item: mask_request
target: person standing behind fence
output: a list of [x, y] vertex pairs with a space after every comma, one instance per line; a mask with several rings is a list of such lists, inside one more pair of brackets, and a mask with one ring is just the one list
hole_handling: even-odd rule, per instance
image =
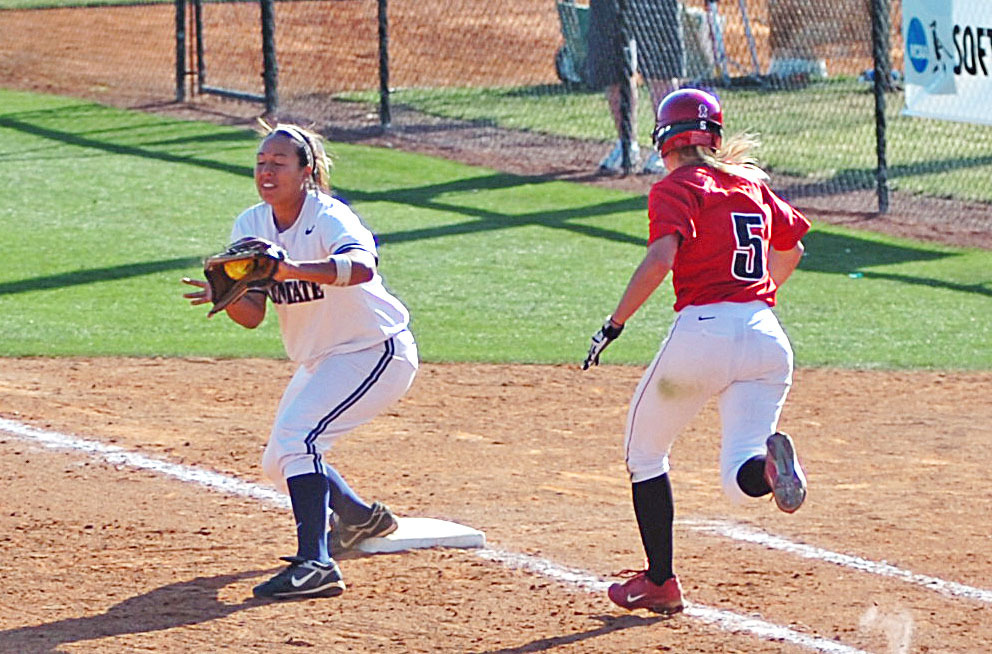
[[[622, 47], [621, 24], [617, 0], [591, 0], [588, 36], [587, 81], [595, 88], [604, 88], [618, 135], [617, 142], [599, 164], [598, 172], [602, 174], [614, 174], [622, 172], [622, 116], [620, 104], [620, 93], [624, 70], [621, 54], [630, 58], [630, 70], [641, 74], [648, 86], [654, 110], [668, 93], [678, 88], [679, 81], [685, 74], [685, 45], [682, 31], [680, 7], [676, 0], [626, 0], [625, 4], [631, 41]], [[631, 167], [636, 166], [640, 157], [640, 150], [637, 140], [637, 85], [633, 75], [630, 82]], [[664, 174], [664, 165], [657, 152], [652, 150], [641, 169], [642, 174]]]

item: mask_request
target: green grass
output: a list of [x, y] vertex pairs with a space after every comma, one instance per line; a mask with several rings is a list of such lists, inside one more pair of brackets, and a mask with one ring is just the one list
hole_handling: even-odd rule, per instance
[[[257, 137], [242, 130], [133, 113], [69, 99], [0, 91], [0, 176], [10, 181], [0, 202], [5, 264], [0, 272], [0, 355], [283, 356], [274, 315], [257, 330], [243, 330], [222, 315], [206, 321], [204, 307], [190, 307], [182, 298], [181, 276], [200, 274], [201, 258], [224, 245], [235, 214], [257, 200], [249, 170]], [[612, 308], [643, 253], [646, 224], [644, 196], [563, 182], [546, 182], [390, 150], [332, 144], [336, 156], [335, 185], [378, 234], [385, 281], [410, 307], [423, 358], [428, 361], [579, 362], [591, 335]], [[988, 319], [992, 280], [992, 252], [927, 245], [819, 225], [806, 239], [809, 254], [782, 292], [779, 312], [795, 346], [798, 365], [901, 368], [992, 369], [992, 326]], [[672, 317], [670, 284], [666, 282], [603, 358], [610, 363], [645, 363], [653, 354]]]
[[[728, 133], [747, 131], [759, 134], [764, 144], [759, 155], [768, 170], [837, 184], [849, 189], [874, 189], [876, 165], [874, 99], [867, 86], [851, 78], [839, 77], [813, 84], [802, 90], [765, 91], [741, 89], [719, 89]], [[992, 186], [984, 182], [992, 176], [992, 126], [971, 125], [901, 116], [902, 94], [887, 95], [887, 162], [891, 189], [971, 201], [992, 202]], [[392, 101], [432, 115], [561, 136], [597, 140], [617, 138], [602, 92], [570, 92], [560, 85], [503, 88], [397, 89], [392, 95]], [[643, 145], [649, 144], [654, 121], [646, 90], [641, 88], [637, 119], [638, 139]], [[343, 94], [341, 98], [373, 103], [378, 100], [374, 92]]]

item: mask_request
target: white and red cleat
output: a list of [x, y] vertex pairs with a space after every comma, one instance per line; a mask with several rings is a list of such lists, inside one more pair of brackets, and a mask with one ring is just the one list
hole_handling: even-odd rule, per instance
[[777, 432], [766, 439], [767, 452], [764, 471], [765, 478], [772, 490], [776, 504], [781, 511], [792, 513], [799, 509], [805, 500], [807, 492], [807, 487], [805, 475], [796, 454], [792, 439], [786, 434]]
[[682, 611], [684, 607], [681, 586], [677, 577], [672, 577], [660, 585], [654, 583], [647, 576], [646, 571], [640, 571], [624, 583], [614, 583], [608, 590], [609, 599], [619, 606], [628, 610], [643, 609], [662, 614], [674, 614]]

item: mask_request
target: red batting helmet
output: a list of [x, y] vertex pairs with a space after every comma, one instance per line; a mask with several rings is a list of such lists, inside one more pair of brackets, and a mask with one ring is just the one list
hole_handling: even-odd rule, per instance
[[714, 148], [719, 148], [721, 141], [723, 117], [719, 101], [714, 95], [698, 89], [681, 89], [668, 94], [658, 106], [656, 126], [652, 134], [654, 145], [664, 155], [677, 148], [699, 145]]

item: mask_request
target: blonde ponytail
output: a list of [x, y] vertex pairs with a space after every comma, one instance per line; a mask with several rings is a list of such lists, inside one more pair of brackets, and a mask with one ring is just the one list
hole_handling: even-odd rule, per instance
[[760, 141], [756, 135], [748, 133], [738, 133], [724, 140], [720, 147], [716, 150], [699, 146], [695, 146], [696, 154], [707, 165], [728, 174], [739, 176], [755, 182], [766, 182], [769, 178], [768, 174], [759, 167], [757, 158], [751, 153], [760, 147]]

